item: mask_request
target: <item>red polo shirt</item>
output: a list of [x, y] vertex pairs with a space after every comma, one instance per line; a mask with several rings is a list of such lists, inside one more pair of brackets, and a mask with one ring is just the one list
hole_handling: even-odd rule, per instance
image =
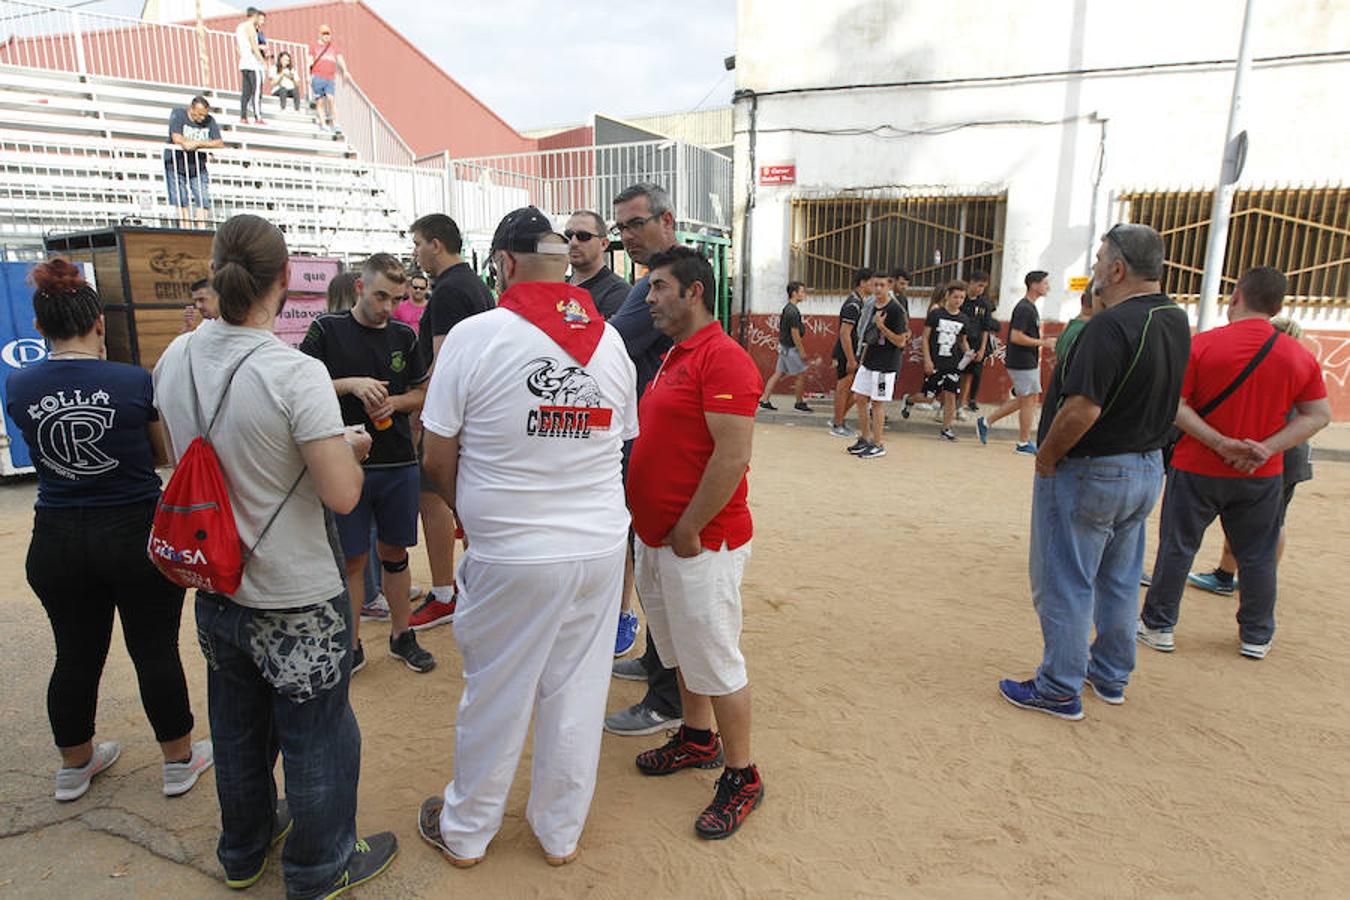
[[[695, 494], [715, 444], [706, 424], [705, 413], [724, 413], [754, 417], [763, 385], [758, 370], [746, 351], [722, 331], [720, 324], [714, 321], [672, 348], [639, 403], [639, 435], [632, 448], [626, 487], [636, 535], [648, 546], [660, 547]], [[747, 482], [744, 475], [730, 500], [700, 533], [703, 546], [710, 550], [739, 547], [752, 539], [752, 520], [747, 504]]]
[[[1325, 398], [1327, 394], [1320, 367], [1313, 354], [1285, 334], [1280, 336], [1267, 356], [1237, 390], [1205, 418], [1206, 422], [1227, 437], [1264, 440], [1284, 428], [1289, 410], [1297, 403]], [[1246, 366], [1271, 334], [1272, 327], [1265, 319], [1251, 318], [1193, 336], [1181, 396], [1191, 408], [1198, 409], [1226, 388]], [[1274, 454], [1265, 465], [1246, 476], [1226, 464], [1216, 453], [1186, 434], [1175, 447], [1172, 467], [1191, 473], [1214, 477], [1267, 477], [1283, 473], [1283, 454]]]

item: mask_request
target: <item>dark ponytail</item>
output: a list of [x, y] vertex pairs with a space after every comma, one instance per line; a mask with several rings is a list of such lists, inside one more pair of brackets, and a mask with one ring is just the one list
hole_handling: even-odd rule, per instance
[[243, 325], [254, 307], [260, 305], [284, 274], [288, 260], [288, 252], [283, 235], [275, 225], [256, 215], [243, 214], [232, 217], [219, 228], [213, 241], [212, 260], [212, 286], [219, 298], [221, 318], [233, 325]]
[[38, 327], [48, 339], [67, 340], [83, 336], [90, 332], [103, 312], [103, 305], [96, 292], [84, 279], [78, 267], [64, 258], [56, 257], [33, 268], [30, 278], [35, 287], [32, 303]]

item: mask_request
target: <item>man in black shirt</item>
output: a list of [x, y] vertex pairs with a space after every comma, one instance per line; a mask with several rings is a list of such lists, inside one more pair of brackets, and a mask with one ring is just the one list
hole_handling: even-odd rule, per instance
[[417, 337], [412, 328], [391, 315], [406, 293], [406, 273], [400, 260], [382, 252], [366, 259], [356, 284], [358, 299], [353, 309], [316, 318], [300, 346], [301, 351], [324, 362], [333, 381], [345, 425], [363, 425], [372, 436], [372, 449], [362, 464], [365, 474], [361, 498], [351, 513], [336, 515], [352, 606], [353, 672], [365, 663], [359, 632], [365, 593], [363, 573], [369, 552], [371, 527], [374, 522], [391, 623], [389, 653], [418, 673], [430, 671], [436, 663], [430, 654], [419, 646], [410, 625], [410, 580], [408, 548], [417, 544], [418, 482], [417, 460], [408, 416], [421, 410], [429, 373], [417, 350]]
[[[418, 351], [428, 373], [434, 368], [435, 359], [446, 336], [453, 327], [470, 316], [494, 307], [495, 301], [489, 289], [462, 258], [462, 235], [455, 222], [444, 214], [431, 214], [418, 219], [411, 227], [416, 263], [432, 277], [433, 289], [418, 328]], [[453, 516], [434, 483], [421, 471], [419, 503], [433, 587], [425, 602], [413, 614], [411, 622], [416, 631], [452, 622], [456, 603], [456, 591], [454, 579], [455, 525]]]
[[1160, 292], [1164, 253], [1161, 235], [1146, 225], [1121, 224], [1104, 235], [1093, 269], [1093, 286], [1104, 308], [1084, 326], [1066, 366], [1056, 366], [1040, 423], [1030, 542], [1031, 589], [1044, 640], [1043, 660], [1033, 680], [1000, 682], [1000, 691], [1011, 704], [1072, 720], [1081, 719], [1084, 682], [1107, 704], [1124, 703], [1124, 689], [1134, 667], [1139, 574], [1143, 564], [1145, 523], [1164, 482], [1161, 449], [1176, 416], [1190, 347], [1189, 324], [1185, 312]]
[[882, 279], [874, 279], [875, 293], [870, 307], [865, 305], [861, 322], [862, 334], [859, 344], [862, 349], [858, 368], [853, 380], [852, 392], [859, 398], [859, 416], [861, 435], [858, 441], [846, 450], [861, 459], [875, 459], [886, 455], [884, 440], [885, 404], [892, 399], [902, 360], [903, 349], [909, 341], [907, 300], [902, 301], [891, 295]]
[[568, 282], [589, 292], [596, 307], [606, 321], [618, 311], [632, 286], [604, 264], [604, 254], [608, 246], [607, 228], [599, 214], [586, 209], [572, 213], [562, 234], [568, 241], [569, 262], [572, 270]]
[[844, 426], [849, 405], [853, 402], [852, 385], [858, 362], [855, 349], [857, 337], [856, 332], [865, 298], [869, 296], [874, 275], [871, 269], [865, 267], [857, 269], [853, 278], [853, 288], [840, 307], [838, 334], [832, 357], [835, 362], [837, 381], [834, 397], [834, 414], [830, 424], [831, 435], [838, 437], [853, 437], [855, 433]]
[[952, 429], [963, 362], [970, 362], [965, 356], [970, 348], [966, 335], [971, 323], [960, 311], [966, 296], [966, 283], [953, 280], [944, 287], [943, 305], [932, 308], [926, 317], [922, 345], [925, 375], [928, 379], [924, 392], [939, 398], [943, 408], [943, 427], [939, 437], [950, 442], [955, 442], [956, 438]]
[[1040, 315], [1035, 303], [1049, 292], [1049, 277], [1047, 271], [1035, 270], [1025, 275], [1026, 295], [1018, 303], [1012, 312], [1005, 364], [1012, 382], [1013, 396], [988, 417], [977, 417], [977, 432], [982, 443], [987, 443], [989, 427], [994, 422], [1014, 412], [1018, 414], [1019, 439], [1014, 449], [1018, 452], [1035, 455], [1036, 445], [1029, 440], [1037, 399], [1041, 392], [1040, 353], [1041, 347], [1053, 347], [1054, 339], [1040, 337]]
[[780, 316], [778, 358], [774, 373], [770, 376], [759, 402], [760, 409], [776, 410], [770, 399], [774, 388], [784, 374], [795, 376], [796, 382], [794, 388], [795, 401], [794, 409], [803, 412], [811, 412], [811, 408], [804, 401], [805, 380], [807, 369], [803, 339], [803, 319], [798, 306], [806, 297], [807, 289], [802, 282], [792, 281], [787, 284], [788, 301], [785, 305]]
[[970, 330], [968, 336], [969, 349], [976, 353], [962, 374], [957, 417], [964, 420], [964, 410], [978, 411], [976, 399], [981, 385], [983, 366], [989, 351], [990, 340], [997, 333], [999, 326], [993, 314], [993, 307], [987, 295], [989, 275], [986, 271], [976, 270], [970, 275], [966, 300], [962, 303], [961, 312], [968, 320]]

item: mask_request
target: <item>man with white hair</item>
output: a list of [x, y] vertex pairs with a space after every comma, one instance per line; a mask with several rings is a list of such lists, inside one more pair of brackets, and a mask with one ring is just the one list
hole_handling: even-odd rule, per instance
[[478, 864], [501, 825], [508, 793], [533, 716], [535, 726], [530, 796], [525, 814], [552, 866], [573, 861], [594, 790], [629, 524], [620, 474], [622, 442], [637, 435], [635, 372], [619, 333], [605, 323], [587, 291], [563, 283], [568, 245], [538, 210], [529, 206], [509, 214], [496, 229], [490, 252], [498, 281], [505, 288], [497, 308], [468, 318], [445, 336], [424, 405], [425, 467], [462, 524], [469, 543], [457, 575], [461, 593], [453, 626], [463, 656], [465, 684], [456, 721], [454, 777], [442, 794], [422, 802], [419, 833], [458, 868]]

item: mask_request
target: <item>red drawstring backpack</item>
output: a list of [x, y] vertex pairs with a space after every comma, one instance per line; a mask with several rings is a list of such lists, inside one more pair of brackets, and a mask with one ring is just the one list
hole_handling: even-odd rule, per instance
[[193, 438], [160, 496], [147, 548], [151, 560], [165, 577], [179, 586], [228, 595], [238, 590], [246, 563], [305, 474], [303, 469], [251, 548], [245, 549], [240, 539], [220, 464], [209, 437], [222, 409], [235, 373], [261, 344], [249, 350], [230, 371], [214, 414], [206, 428], [202, 429], [202, 413], [191, 365], [190, 338], [184, 352], [199, 437]]

